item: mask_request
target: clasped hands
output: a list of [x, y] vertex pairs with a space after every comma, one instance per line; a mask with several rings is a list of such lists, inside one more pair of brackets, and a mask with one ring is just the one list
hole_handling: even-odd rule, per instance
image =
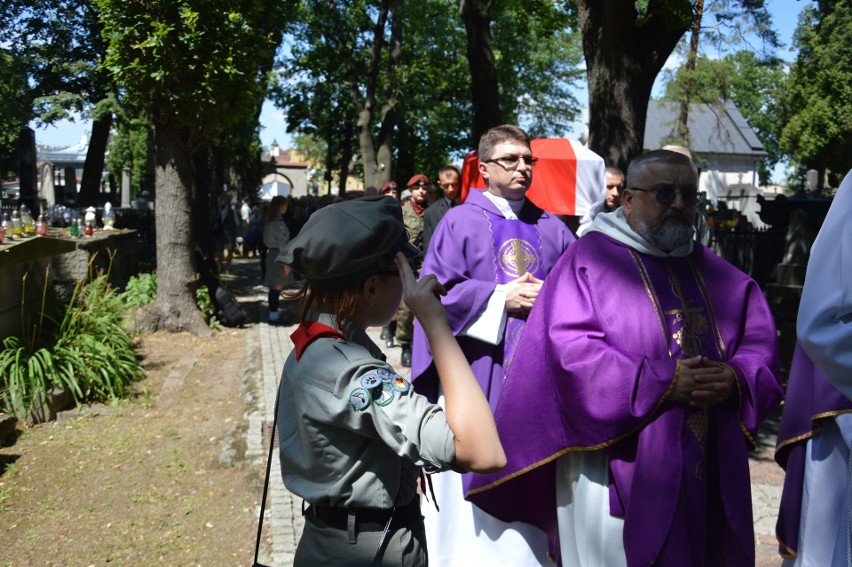
[[669, 399], [672, 401], [698, 407], [708, 407], [719, 403], [733, 396], [736, 390], [736, 379], [731, 368], [720, 362], [710, 360], [702, 356], [698, 356], [686, 359], [678, 360], [678, 381]]
[[531, 310], [540, 291], [543, 280], [539, 279], [528, 272], [505, 285], [506, 295], [505, 306], [506, 312], [517, 313], [527, 313]]

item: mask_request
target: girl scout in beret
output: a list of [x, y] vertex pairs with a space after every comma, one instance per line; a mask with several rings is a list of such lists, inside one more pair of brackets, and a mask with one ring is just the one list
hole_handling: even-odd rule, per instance
[[[332, 204], [314, 213], [296, 238], [281, 252], [278, 261], [291, 267], [306, 279], [302, 289], [289, 297], [303, 301], [302, 322], [292, 336], [295, 348], [284, 365], [279, 393], [278, 428], [282, 474], [285, 487], [306, 500], [305, 527], [297, 549], [294, 565], [392, 565], [419, 566], [428, 564], [424, 530], [416, 488], [421, 466], [429, 473], [448, 469], [486, 473], [498, 471], [507, 463], [489, 406], [450, 329], [447, 316], [438, 296], [446, 292], [432, 275], [417, 280], [407, 261], [419, 252], [408, 242], [398, 201], [383, 195]], [[384, 326], [396, 311], [402, 297], [416, 315], [428, 336], [446, 399], [446, 412], [413, 391], [409, 382], [389, 367], [381, 350], [367, 337], [366, 328]]]

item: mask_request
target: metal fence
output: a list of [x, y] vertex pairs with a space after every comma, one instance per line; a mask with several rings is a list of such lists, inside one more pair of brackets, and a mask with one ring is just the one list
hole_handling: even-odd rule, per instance
[[785, 242], [785, 235], [781, 230], [773, 228], [765, 229], [756, 229], [749, 226], [736, 230], [716, 229], [712, 231], [709, 247], [720, 256], [755, 279], [762, 288], [773, 279], [773, 273], [777, 264], [782, 261]]

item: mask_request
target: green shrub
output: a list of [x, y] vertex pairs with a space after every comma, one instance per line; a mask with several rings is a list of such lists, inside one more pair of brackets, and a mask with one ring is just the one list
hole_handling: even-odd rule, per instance
[[55, 348], [67, 360], [71, 362], [83, 378], [81, 388], [85, 400], [108, 401], [126, 396], [126, 386], [132, 381], [142, 376], [142, 371], [132, 347], [132, 340], [122, 325], [126, 307], [122, 297], [108, 282], [106, 275], [100, 275], [86, 284], [78, 285], [59, 328]]
[[[155, 301], [157, 290], [157, 274], [143, 274], [138, 276], [132, 276], [129, 280], [121, 297], [125, 304], [131, 308], [140, 307]], [[215, 315], [215, 306], [206, 285], [200, 284], [196, 281], [195, 300], [198, 307], [210, 327], [216, 329], [221, 327]]]
[[[131, 339], [122, 326], [122, 322], [126, 308], [123, 298], [109, 285], [106, 275], [102, 274], [85, 283], [78, 283], [64, 312], [62, 320], [58, 322], [44, 312], [48, 278], [46, 277], [38, 323], [24, 321], [22, 337], [9, 337], [4, 340], [0, 356], [0, 397], [4, 406], [12, 413], [22, 418], [27, 414], [36, 415], [41, 413], [43, 402], [52, 389], [59, 388], [70, 392], [78, 403], [82, 401], [113, 401], [125, 396], [130, 382], [142, 376], [143, 372], [132, 348]], [[22, 296], [22, 307], [26, 301]]]
[[157, 275], [149, 273], [130, 277], [126, 285], [125, 289], [121, 294], [122, 300], [131, 308], [139, 307], [151, 303], [155, 300], [157, 291]]
[[202, 284], [197, 286], [195, 294], [197, 305], [202, 312], [209, 326], [213, 329], [221, 328], [221, 325], [215, 315], [215, 305], [211, 298], [208, 286]]

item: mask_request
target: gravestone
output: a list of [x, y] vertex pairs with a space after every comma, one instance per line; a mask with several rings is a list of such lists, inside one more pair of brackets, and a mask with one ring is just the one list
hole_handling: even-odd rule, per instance
[[127, 168], [122, 169], [121, 184], [121, 199], [120, 204], [121, 208], [131, 208], [131, 171]]
[[19, 178], [20, 182], [20, 203], [25, 205], [29, 208], [33, 215], [37, 217], [41, 211], [38, 196], [36, 163], [37, 159], [35, 144], [35, 133], [30, 127], [25, 127], [20, 130], [18, 141], [18, 149], [20, 164]]
[[50, 162], [44, 162], [41, 167], [41, 185], [40, 194], [45, 200], [48, 207], [51, 207], [57, 204], [57, 200], [53, 170], [53, 164]]
[[64, 190], [64, 196], [66, 201], [70, 201], [76, 205], [78, 200], [77, 182], [76, 175], [76, 168], [72, 166], [64, 167], [64, 179], [65, 183]]

